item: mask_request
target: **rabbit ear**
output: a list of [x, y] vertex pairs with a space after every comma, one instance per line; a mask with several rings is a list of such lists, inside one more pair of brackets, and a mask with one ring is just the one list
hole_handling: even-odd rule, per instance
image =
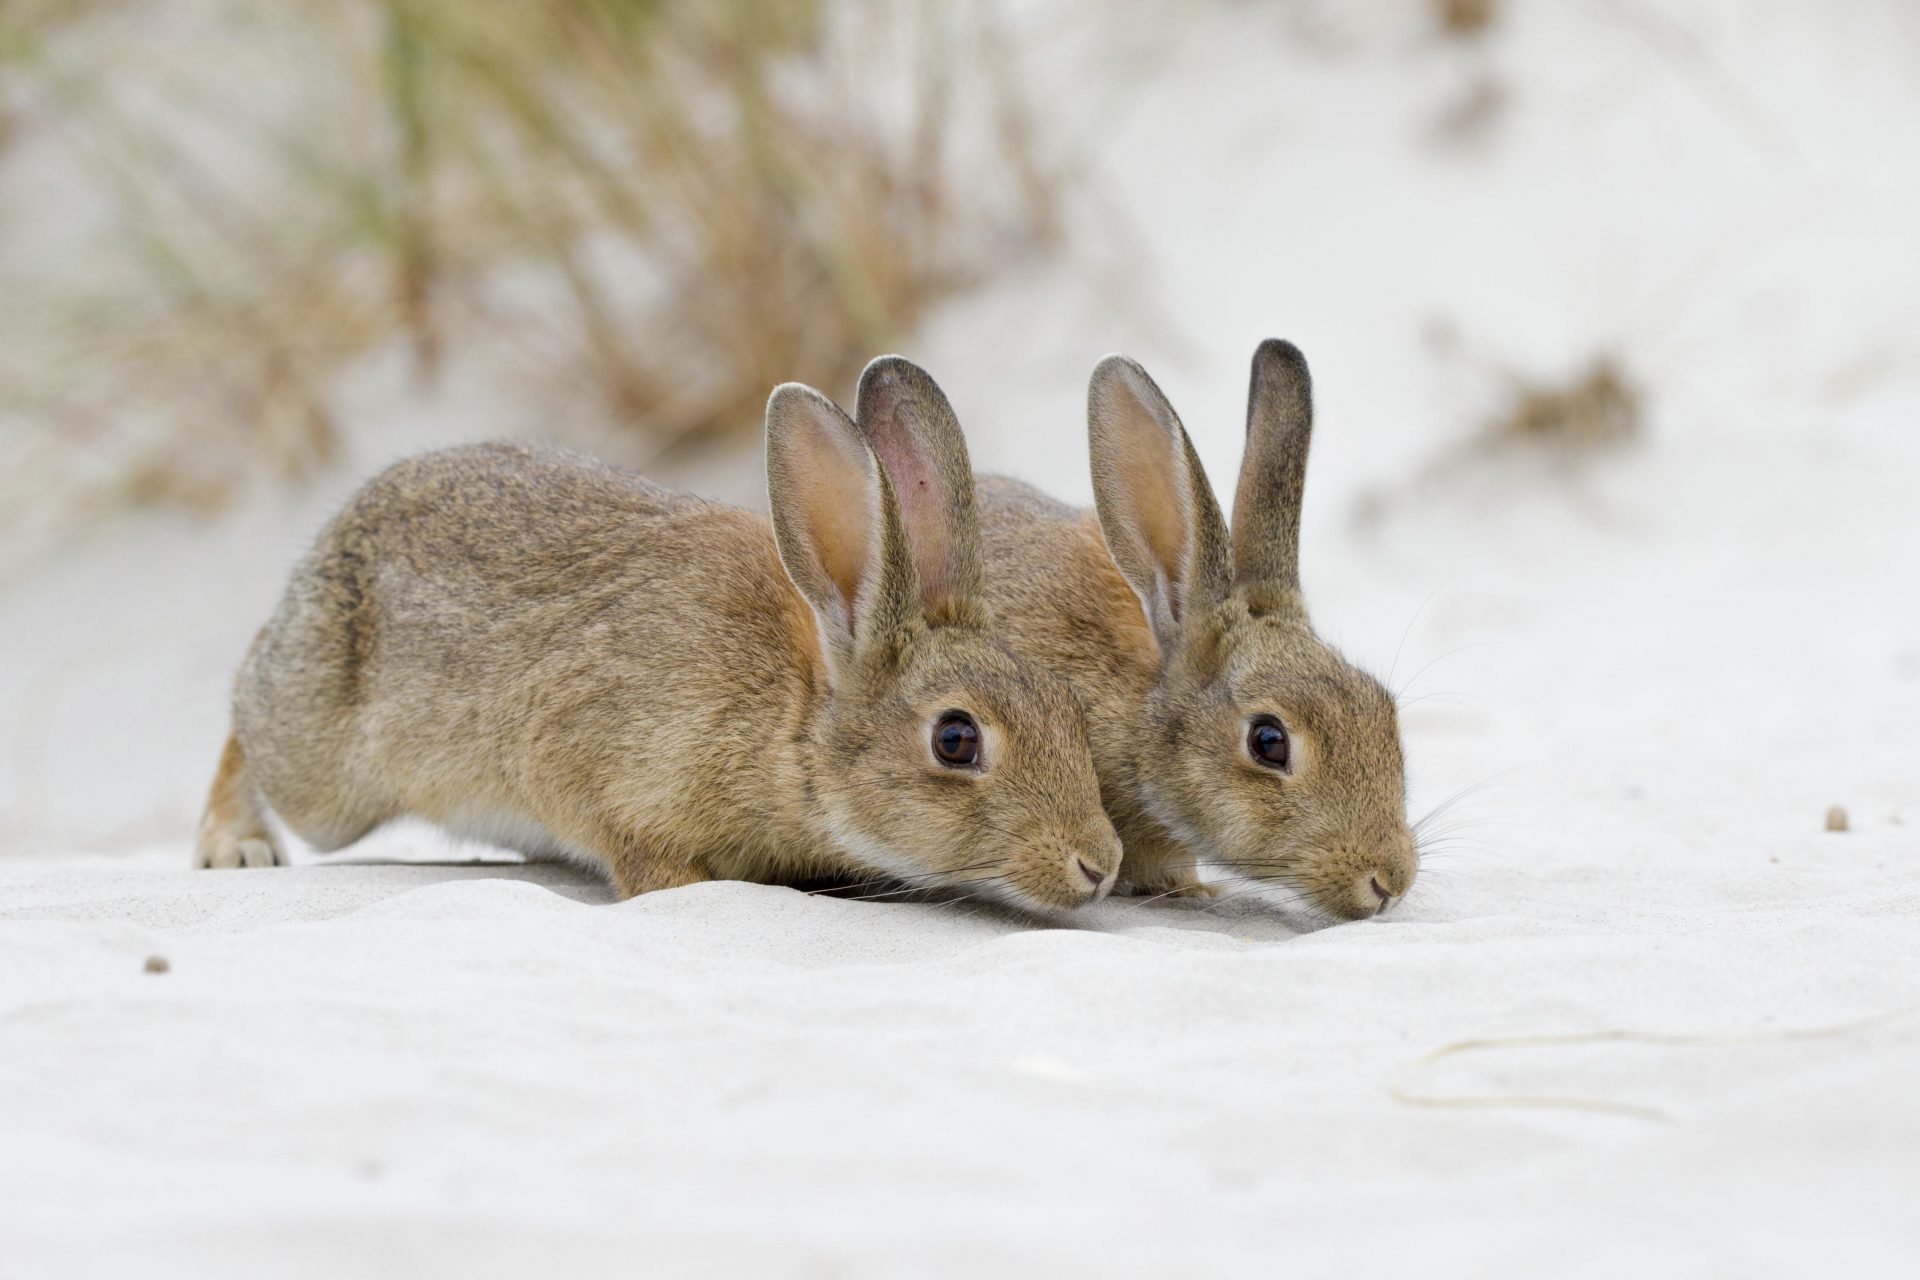
[[823, 394], [797, 383], [787, 383], [773, 391], [766, 412], [768, 493], [777, 549], [785, 570], [814, 612], [831, 678], [836, 682], [853, 664], [920, 618], [918, 584], [891, 489], [875, 457], [847, 416]]
[[1164, 653], [1174, 647], [1184, 624], [1192, 615], [1225, 599], [1231, 586], [1227, 530], [1197, 455], [1170, 404], [1141, 366], [1123, 356], [1109, 356], [1097, 365], [1090, 380], [1088, 417], [1095, 503], [1106, 544], [1118, 568], [1139, 597]]
[[1254, 613], [1301, 608], [1298, 562], [1300, 515], [1312, 422], [1311, 383], [1305, 359], [1297, 347], [1280, 339], [1262, 341], [1253, 357], [1247, 421], [1246, 446], [1234, 502], [1232, 529], [1235, 583], [1247, 589]]
[[922, 607], [929, 621], [984, 625], [983, 560], [976, 517], [973, 475], [963, 434], [945, 394], [923, 369], [899, 356], [883, 356], [869, 363], [860, 379], [855, 416], [858, 427], [880, 462], [898, 502], [919, 585]]

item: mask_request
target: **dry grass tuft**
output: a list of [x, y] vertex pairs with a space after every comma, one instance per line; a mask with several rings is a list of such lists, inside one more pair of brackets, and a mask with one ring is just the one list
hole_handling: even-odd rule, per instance
[[[1538, 465], [1491, 472], [1509, 480], [1538, 469], [1564, 478], [1574, 476], [1600, 455], [1633, 445], [1644, 437], [1646, 408], [1643, 394], [1615, 355], [1601, 351], [1556, 380], [1536, 378], [1484, 360], [1475, 360], [1503, 386], [1497, 405], [1475, 432], [1437, 453], [1402, 482], [1360, 495], [1352, 516], [1362, 530], [1376, 530], [1402, 506], [1423, 495], [1441, 491], [1480, 468], [1505, 457]], [[1431, 329], [1428, 337], [1439, 353], [1465, 357], [1459, 335], [1444, 323]]]
[[1497, 0], [1434, 0], [1437, 21], [1442, 32], [1449, 37], [1470, 38], [1482, 36], [1490, 29], [1498, 16]]
[[1594, 357], [1570, 378], [1554, 384], [1515, 377], [1508, 405], [1484, 429], [1481, 437], [1484, 448], [1523, 447], [1567, 454], [1582, 454], [1631, 442], [1642, 434], [1642, 400], [1613, 357], [1605, 354]]
[[[123, 0], [50, 19], [44, 5], [0, 11], [0, 41], [29, 100], [54, 104], [41, 120], [112, 211], [122, 275], [35, 301], [30, 344], [0, 342], [0, 429], [25, 438], [35, 489], [92, 512], [148, 502], [218, 506], [253, 472], [302, 476], [339, 450], [337, 383], [363, 357], [402, 345], [428, 380], [458, 361], [505, 365], [526, 379], [546, 418], [619, 443], [634, 457], [756, 430], [767, 389], [790, 377], [839, 388], [941, 301], [1050, 242], [1057, 233], [1056, 171], [1040, 150], [997, 31], [971, 8], [782, 0], [668, 3], [663, 0], [312, 0], [252, 13], [188, 6], [228, 47], [220, 56], [179, 38], [132, 61], [150, 77], [134, 84], [96, 67], [100, 44], [179, 21], [161, 0]], [[969, 185], [962, 172], [1007, 175], [993, 190]]]

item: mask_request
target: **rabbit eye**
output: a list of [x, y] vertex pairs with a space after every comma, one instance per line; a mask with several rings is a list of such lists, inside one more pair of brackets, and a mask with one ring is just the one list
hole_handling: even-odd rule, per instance
[[943, 763], [957, 768], [976, 765], [979, 757], [979, 730], [972, 718], [962, 712], [950, 711], [941, 716], [933, 729], [932, 744], [934, 754]]
[[1287, 768], [1290, 758], [1290, 740], [1285, 728], [1275, 717], [1262, 716], [1254, 719], [1250, 724], [1247, 737], [1247, 749], [1255, 761], [1276, 769]]

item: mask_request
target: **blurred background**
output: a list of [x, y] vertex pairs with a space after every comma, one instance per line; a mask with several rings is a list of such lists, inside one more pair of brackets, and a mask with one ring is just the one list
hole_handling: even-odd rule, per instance
[[[1765, 792], [1811, 811], [1846, 795], [1870, 821], [1903, 821], [1913, 756], [1878, 752], [1920, 700], [1913, 481], [1920, 475], [1920, 6], [1909, 1], [1145, 0], [947, 4], [840, 0], [4, 0], [0, 30], [0, 853], [137, 851], [187, 838], [225, 725], [225, 683], [298, 553], [345, 492], [396, 456], [461, 439], [564, 441], [726, 500], [760, 504], [760, 409], [772, 384], [798, 378], [846, 401], [866, 359], [896, 349], [926, 365], [956, 402], [977, 464], [1085, 501], [1084, 379], [1114, 349], [1142, 359], [1178, 406], [1223, 497], [1237, 469], [1248, 356], [1265, 335], [1293, 338], [1313, 363], [1321, 410], [1306, 515], [1306, 588], [1323, 630], [1403, 688], [1416, 792], [1434, 798], [1507, 769], [1532, 770], [1533, 793], [1627, 801], [1662, 789], [1681, 811]], [[1685, 782], [1645, 774], [1650, 735], [1692, 763]], [[1783, 744], [1727, 762], [1728, 742]]]

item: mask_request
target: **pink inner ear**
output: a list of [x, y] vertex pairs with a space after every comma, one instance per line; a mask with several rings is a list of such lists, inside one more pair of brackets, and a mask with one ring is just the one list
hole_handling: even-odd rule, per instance
[[813, 553], [840, 598], [849, 626], [857, 611], [859, 590], [867, 570], [870, 551], [871, 516], [868, 463], [860, 446], [834, 423], [806, 419], [806, 447], [795, 452], [792, 461], [802, 499], [802, 516], [809, 531]]
[[841, 596], [850, 623], [857, 610], [859, 590], [866, 571], [868, 555], [868, 507], [866, 489], [842, 468], [823, 475], [816, 472], [813, 482], [817, 498], [807, 513], [822, 566]]
[[923, 600], [930, 603], [944, 599], [952, 590], [951, 551], [947, 538], [946, 497], [935, 466], [915, 437], [900, 426], [895, 410], [873, 425], [871, 443], [893, 487], [918, 574]]
[[1125, 481], [1117, 494], [1150, 559], [1169, 580], [1178, 581], [1185, 572], [1191, 525], [1183, 457], [1173, 433], [1130, 388], [1125, 431], [1116, 434], [1111, 450], [1115, 468]]

